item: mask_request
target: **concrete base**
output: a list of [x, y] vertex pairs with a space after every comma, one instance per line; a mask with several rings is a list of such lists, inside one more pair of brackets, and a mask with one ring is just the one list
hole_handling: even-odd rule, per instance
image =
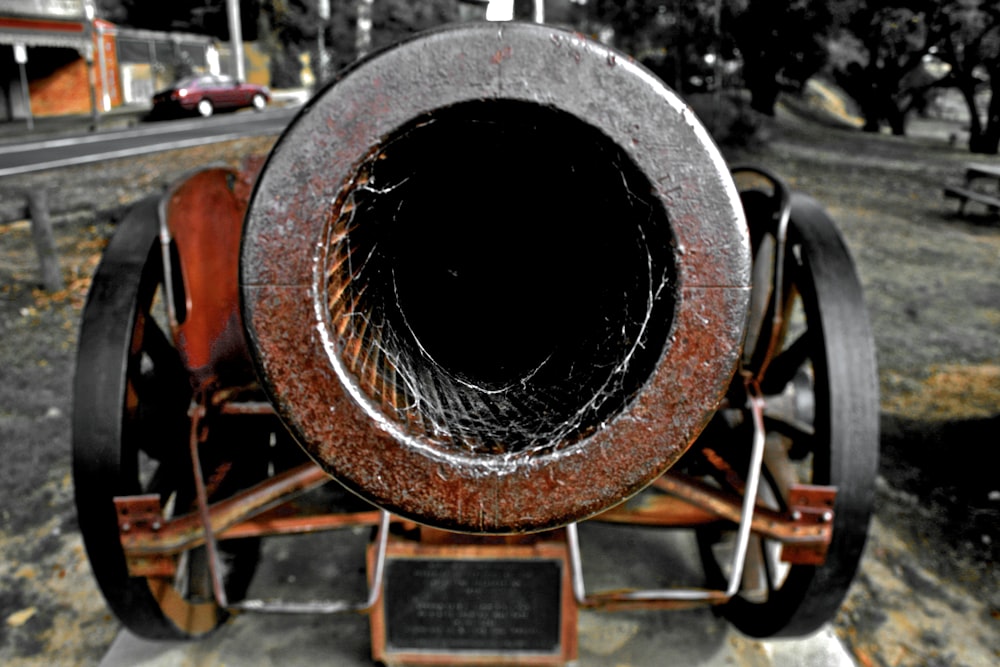
[[[689, 667], [855, 667], [855, 663], [828, 627], [806, 639], [761, 642], [742, 637], [709, 608], [680, 611], [579, 612], [579, 667], [683, 665]], [[178, 667], [236, 665], [243, 667], [336, 665], [340, 667], [372, 666], [368, 618], [358, 614], [316, 615], [284, 615], [248, 613], [235, 617], [208, 638], [190, 642], [145, 641], [124, 630], [115, 640], [99, 667]], [[250, 597], [296, 601], [321, 599], [360, 600], [366, 596], [364, 550], [369, 534], [368, 529], [353, 529], [320, 535], [267, 539]], [[629, 587], [695, 586], [701, 583], [702, 575], [691, 531], [653, 530], [588, 522], [579, 527], [587, 591]]]

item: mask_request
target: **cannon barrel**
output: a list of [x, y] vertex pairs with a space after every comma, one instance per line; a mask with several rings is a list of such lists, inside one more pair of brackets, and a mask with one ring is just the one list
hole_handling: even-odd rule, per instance
[[401, 516], [446, 529], [482, 533], [512, 533], [546, 529], [590, 516], [638, 492], [677, 461], [712, 416], [731, 382], [741, 347], [749, 295], [750, 251], [738, 195], [718, 150], [689, 108], [647, 70], [605, 46], [549, 25], [465, 24], [426, 33], [355, 63], [311, 101], [280, 138], [258, 179], [244, 225], [239, 275], [243, 317], [258, 375], [280, 416], [299, 443], [327, 472], [359, 495]]

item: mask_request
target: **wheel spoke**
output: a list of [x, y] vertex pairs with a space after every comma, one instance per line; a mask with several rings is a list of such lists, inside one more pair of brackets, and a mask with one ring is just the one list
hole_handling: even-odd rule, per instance
[[796, 447], [803, 443], [809, 442], [815, 436], [815, 429], [810, 425], [786, 416], [765, 415], [764, 420], [765, 428], [769, 432], [777, 433], [791, 439]]
[[756, 535], [751, 535], [747, 547], [747, 551], [741, 576], [741, 588], [748, 595], [755, 598], [761, 596], [769, 585], [763, 581], [768, 576], [768, 569], [766, 565], [766, 555], [762, 546], [762, 539]]
[[765, 464], [762, 470], [763, 479], [774, 491], [772, 500], [773, 507], [771, 508], [782, 512], [787, 511], [788, 507], [786, 498], [784, 494], [789, 485], [788, 483], [796, 481], [787, 479], [788, 473], [783, 469], [788, 466], [782, 465], [784, 474], [778, 475], [773, 471], [771, 466]]
[[177, 351], [154, 318], [147, 316], [145, 320], [145, 326], [143, 334], [143, 350], [148, 356], [151, 362], [155, 373], [161, 377], [185, 377], [186, 373]]
[[779, 394], [794, 378], [797, 372], [811, 356], [813, 340], [809, 330], [806, 330], [790, 345], [776, 355], [767, 368], [761, 386], [762, 392], [766, 395], [772, 395]]
[[770, 599], [778, 587], [777, 574], [772, 566], [771, 552], [769, 553], [770, 544], [767, 540], [763, 538], [759, 540], [759, 545], [761, 552], [761, 558], [763, 570], [763, 575], [766, 585], [766, 599]]

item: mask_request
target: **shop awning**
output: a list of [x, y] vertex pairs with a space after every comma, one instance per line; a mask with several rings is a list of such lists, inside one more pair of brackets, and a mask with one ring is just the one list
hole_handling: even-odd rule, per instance
[[52, 47], [85, 50], [91, 42], [88, 33], [86, 23], [82, 21], [5, 17], [0, 17], [0, 44], [11, 45], [21, 44], [27, 47]]

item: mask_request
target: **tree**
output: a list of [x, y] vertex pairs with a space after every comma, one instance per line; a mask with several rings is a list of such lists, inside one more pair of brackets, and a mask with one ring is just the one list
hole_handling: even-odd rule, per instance
[[732, 35], [742, 59], [744, 83], [751, 94], [751, 108], [768, 115], [773, 115], [778, 97], [782, 90], [800, 91], [807, 80], [818, 72], [826, 62], [828, 30], [832, 17], [824, 0], [793, 0], [789, 2], [774, 2], [770, 0], [743, 0], [727, 4], [723, 17], [725, 31]]
[[712, 58], [723, 57], [732, 53], [731, 41], [719, 32], [716, 18], [720, 2], [715, 0], [590, 0], [585, 6], [584, 31], [603, 40], [647, 65], [665, 81], [680, 92], [689, 92], [693, 89], [712, 85], [714, 70], [710, 63]]
[[302, 86], [301, 76], [302, 64], [300, 57], [309, 52], [316, 41], [317, 31], [320, 24], [316, 3], [303, 0], [283, 0], [263, 3], [259, 19], [259, 31], [261, 48], [270, 56], [270, 72], [271, 84], [278, 88]]
[[458, 19], [457, 3], [453, 0], [423, 0], [416, 2], [409, 0], [376, 0], [372, 8], [372, 44], [374, 48], [381, 48], [397, 42], [413, 34]]
[[[958, 89], [966, 103], [969, 113], [970, 133], [969, 150], [976, 153], [997, 154], [1000, 149], [1000, 96], [996, 93], [1000, 82], [1000, 2], [995, 0], [980, 2], [951, 2], [944, 13], [948, 29], [943, 31], [936, 55], [951, 68], [945, 82]], [[980, 108], [980, 93], [986, 91], [985, 118]]]
[[927, 80], [923, 67], [924, 59], [936, 49], [945, 28], [943, 11], [947, 4], [934, 0], [849, 0], [832, 3], [842, 32], [839, 39], [856, 47], [843, 52], [853, 52], [853, 57], [837, 64], [833, 71], [835, 80], [858, 104], [864, 118], [864, 131], [878, 132], [886, 122], [894, 135], [905, 135], [908, 113], [922, 104], [927, 91], [933, 82]]
[[670, 3], [652, 0], [590, 0], [587, 6], [587, 17], [590, 23], [590, 32], [608, 37], [616, 48], [633, 55], [639, 55], [654, 45], [661, 46], [670, 32], [676, 1]]
[[[995, 155], [1000, 149], [1000, 97], [995, 93], [1000, 84], [1000, 0], [836, 0], [831, 3], [836, 19], [843, 29], [842, 39], [857, 43], [856, 56], [840, 64], [834, 72], [838, 82], [858, 103], [865, 118], [865, 131], [878, 131], [886, 121], [894, 134], [904, 135], [907, 114], [924, 103], [925, 96], [931, 88], [954, 87], [961, 93], [969, 111], [970, 151]], [[935, 58], [946, 64], [949, 69], [947, 76], [936, 79], [930, 78], [922, 64], [927, 58]]]
[[[329, 18], [324, 20], [319, 15], [317, 0], [275, 0], [261, 5], [262, 33], [268, 35], [269, 53], [272, 58], [272, 80], [287, 82], [297, 75], [300, 55], [309, 53], [315, 74], [320, 74], [316, 66], [321, 61], [317, 52], [320, 30], [323, 35], [322, 43], [333, 72], [339, 71], [358, 57], [358, 28], [359, 0], [329, 0], [330, 9]], [[458, 12], [455, 0], [422, 0], [416, 3], [405, 0], [377, 0], [370, 6], [371, 16], [370, 41], [362, 49], [374, 50], [393, 44], [416, 32], [457, 19]]]
[[127, 25], [128, 13], [123, 0], [97, 0], [95, 4], [97, 9], [97, 15], [102, 18], [116, 24]]
[[751, 94], [751, 107], [772, 116], [779, 93], [783, 90], [797, 90], [825, 64], [827, 36], [831, 19], [826, 0], [792, 0], [786, 3], [766, 0], [592, 0], [588, 3], [590, 20], [613, 36], [614, 45], [651, 65], [663, 79], [682, 92], [692, 92], [692, 82], [707, 81], [710, 88], [720, 85], [714, 78], [713, 62], [741, 60], [744, 83]]
[[[100, 15], [113, 22], [137, 28], [161, 31], [182, 31], [209, 35], [222, 40], [229, 40], [229, 32], [226, 0], [173, 0], [169, 2], [151, 2], [147, 0], [96, 0]], [[257, 19], [261, 6], [260, 0], [240, 0], [241, 28], [244, 39], [254, 41], [257, 37]]]

